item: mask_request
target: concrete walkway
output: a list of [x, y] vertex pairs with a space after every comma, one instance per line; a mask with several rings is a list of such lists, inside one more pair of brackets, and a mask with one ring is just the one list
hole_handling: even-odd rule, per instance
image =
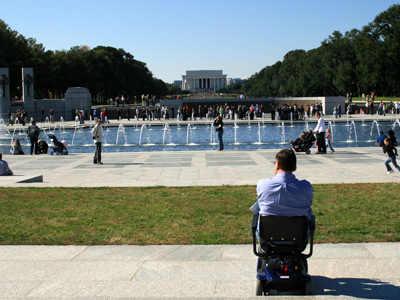
[[[235, 245], [187, 246], [166, 245], [162, 246], [0, 246], [0, 299], [244, 299], [255, 299], [253, 290], [256, 272], [256, 258], [253, 254], [251, 245]], [[123, 186], [154, 186], [233, 185], [256, 184], [259, 178], [273, 176], [273, 162], [277, 150], [262, 150], [258, 151], [116, 153], [103, 153], [104, 166], [92, 164], [93, 154], [73, 154], [66, 156], [41, 155], [37, 156], [3, 156], [17, 175], [0, 178], [0, 186], [25, 187], [62, 186], [66, 187]], [[300, 299], [400, 299], [400, 243], [370, 243], [366, 244], [316, 244], [314, 254], [309, 260], [309, 273], [313, 276], [315, 296], [305, 296]], [[307, 179], [314, 183], [341, 183], [400, 182], [400, 171], [387, 176], [383, 162], [385, 157], [379, 148], [342, 148], [331, 154], [321, 155], [299, 153], [297, 177]], [[282, 296], [278, 299], [294, 299], [294, 296]], [[34, 182], [21, 184], [22, 180]], [[37, 182], [42, 175], [43, 182]]]
[[[253, 290], [255, 281], [256, 261], [251, 245], [172, 246], [0, 246], [0, 299], [167, 299], [255, 299]], [[316, 244], [314, 254], [309, 260], [309, 272], [312, 276], [315, 296], [279, 296], [278, 300], [295, 298], [308, 299], [400, 299], [400, 243], [369, 243], [367, 244]]]
[[[59, 156], [41, 155], [33, 156], [27, 155], [19, 156], [3, 155], [16, 176], [4, 177], [0, 178], [0, 186], [74, 187], [117, 186], [125, 187], [134, 186], [160, 186], [255, 185], [260, 178], [273, 176], [274, 168], [274, 159], [277, 149], [250, 151], [198, 151], [166, 152], [102, 153], [103, 165], [93, 165], [93, 154], [71, 154], [67, 156]], [[301, 179], [306, 179], [314, 183], [359, 183], [382, 182], [400, 182], [400, 173], [396, 170], [394, 174], [387, 175], [384, 162], [387, 158], [379, 147], [371, 148], [358, 148], [338, 148], [335, 153], [330, 153], [322, 155], [298, 153], [298, 168], [295, 175]], [[39, 180], [42, 175], [44, 182], [35, 182]]]

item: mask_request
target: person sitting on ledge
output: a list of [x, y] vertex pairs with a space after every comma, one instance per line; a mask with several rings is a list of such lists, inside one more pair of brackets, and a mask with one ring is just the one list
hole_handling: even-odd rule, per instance
[[11, 169], [9, 167], [7, 162], [3, 160], [2, 159], [2, 155], [0, 152], [0, 176], [4, 176], [13, 175], [13, 173]]
[[13, 155], [23, 155], [24, 153], [20, 143], [19, 139], [16, 139], [13, 143], [12, 147], [11, 145], [10, 153]]

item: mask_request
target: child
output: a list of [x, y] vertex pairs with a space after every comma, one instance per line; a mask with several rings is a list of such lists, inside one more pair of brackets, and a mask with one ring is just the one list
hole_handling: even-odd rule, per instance
[[389, 163], [392, 162], [395, 168], [397, 168], [400, 172], [400, 166], [398, 166], [396, 160], [397, 150], [394, 146], [389, 137], [384, 139], [384, 143], [383, 152], [386, 153], [387, 153], [389, 158], [385, 161], [385, 165], [387, 169], [387, 174], [390, 174], [394, 172], [390, 166]]
[[326, 137], [327, 144], [329, 147], [331, 151], [331, 153], [335, 152], [331, 144], [333, 141], [333, 139], [329, 128], [327, 129], [326, 130], [326, 134], [325, 139]]

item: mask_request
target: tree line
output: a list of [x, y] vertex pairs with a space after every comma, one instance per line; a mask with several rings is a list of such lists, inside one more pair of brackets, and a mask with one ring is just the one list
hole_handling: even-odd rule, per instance
[[93, 49], [86, 46], [77, 46], [67, 50], [60, 50], [54, 51], [46, 50], [43, 44], [39, 43], [33, 38], [26, 38], [21, 34], [9, 27], [4, 21], [0, 19], [0, 66], [9, 68], [10, 93], [12, 97], [21, 97], [21, 67], [34, 67], [34, 78], [35, 98], [63, 98], [68, 87], [88, 87], [95, 101], [103, 102], [110, 98], [123, 95], [127, 98], [133, 99], [135, 95], [139, 101], [141, 94], [156, 95], [160, 97], [176, 92], [172, 86], [154, 77], [144, 62], [136, 60], [133, 55], [123, 50], [111, 47], [99, 46]]
[[331, 36], [324, 40], [318, 48], [307, 51], [301, 50], [290, 51], [284, 56], [283, 60], [264, 68], [259, 72], [253, 75], [248, 81], [239, 83], [228, 87], [227, 91], [244, 93], [249, 96], [262, 97], [311, 96], [331, 96], [344, 95], [351, 92], [355, 95], [374, 93], [381, 96], [400, 96], [400, 5], [396, 4], [375, 17], [374, 21], [365, 26], [360, 30], [354, 29], [343, 34], [338, 31], [334, 31]]

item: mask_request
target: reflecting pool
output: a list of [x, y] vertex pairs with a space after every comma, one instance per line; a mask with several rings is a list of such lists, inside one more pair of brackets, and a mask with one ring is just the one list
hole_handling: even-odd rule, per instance
[[[121, 124], [117, 127], [104, 127], [103, 152], [127, 152], [150, 151], [192, 151], [196, 150], [209, 151], [218, 149], [218, 139], [215, 133], [215, 129], [211, 123], [207, 125], [198, 125], [194, 123], [176, 125], [166, 124], [162, 126], [152, 126], [148, 124], [140, 126], [125, 127]], [[235, 124], [225, 125], [223, 137], [225, 150], [247, 150], [288, 148], [290, 139], [294, 140], [305, 130], [313, 129], [316, 125], [316, 121], [296, 123], [290, 122]], [[387, 134], [388, 129], [393, 129], [396, 135], [400, 138], [400, 123], [398, 119], [391, 122], [379, 122], [375, 121], [369, 122], [326, 122], [327, 127], [331, 129], [334, 141], [333, 148], [348, 147], [367, 147], [374, 146], [380, 129]], [[83, 128], [77, 124], [74, 129], [66, 129], [57, 125], [41, 132], [40, 139], [44, 139], [51, 147], [51, 141], [47, 134], [54, 134], [59, 141], [64, 140], [68, 143], [67, 147], [70, 153], [89, 153], [94, 152], [94, 143], [90, 132], [91, 128]], [[8, 155], [12, 141], [18, 138], [22, 145], [25, 153], [29, 153], [29, 139], [22, 128], [4, 126], [4, 124], [0, 124], [0, 152]]]

